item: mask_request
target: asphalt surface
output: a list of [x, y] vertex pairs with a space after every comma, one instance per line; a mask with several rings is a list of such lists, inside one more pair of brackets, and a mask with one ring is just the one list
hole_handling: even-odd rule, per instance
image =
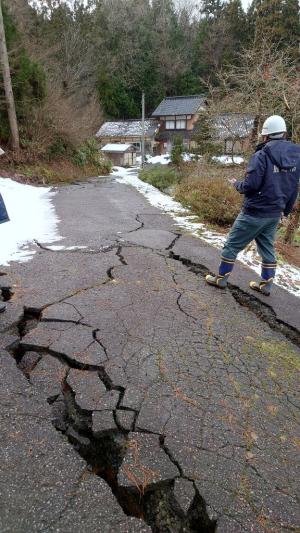
[[135, 190], [107, 178], [60, 188], [54, 201], [65, 246], [86, 246], [81, 250], [53, 251], [45, 245], [35, 244], [37, 252], [29, 263], [14, 263], [8, 268], [1, 268], [0, 287], [14, 287], [14, 296], [7, 302], [8, 311], [0, 317], [0, 406], [0, 532], [6, 532], [160, 532], [279, 533], [300, 531], [299, 490], [299, 336], [300, 324], [299, 299], [276, 287], [272, 298], [250, 296], [248, 281], [254, 274], [238, 263], [228, 289], [221, 291], [208, 286], [204, 279], [205, 272], [217, 270], [219, 252], [200, 240], [182, 232], [169, 217], [153, 207]]

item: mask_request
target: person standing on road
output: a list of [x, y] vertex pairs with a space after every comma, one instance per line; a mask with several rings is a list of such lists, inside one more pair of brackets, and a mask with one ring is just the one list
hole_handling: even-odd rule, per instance
[[[5, 206], [4, 201], [1, 194], [0, 195], [0, 224], [4, 223], [9, 221], [9, 219], [7, 211]], [[5, 304], [4, 304], [0, 302], [0, 313], [4, 312], [6, 308]]]
[[233, 268], [236, 257], [252, 240], [256, 241], [258, 252], [262, 258], [261, 279], [259, 283], [253, 281], [249, 282], [251, 288], [268, 296], [271, 291], [276, 269], [276, 258], [274, 244], [277, 226], [282, 215], [286, 216], [290, 214], [297, 199], [300, 173], [300, 146], [287, 140], [287, 130], [285, 121], [281, 116], [273, 115], [264, 122], [261, 134], [264, 141], [258, 146], [248, 165], [247, 171], [244, 181], [239, 181], [235, 179], [230, 180], [239, 193], [244, 194], [244, 201], [242, 210], [235, 221], [229, 233], [223, 249], [218, 276], [207, 275], [206, 280], [208, 284], [221, 288], [227, 287], [228, 278]]

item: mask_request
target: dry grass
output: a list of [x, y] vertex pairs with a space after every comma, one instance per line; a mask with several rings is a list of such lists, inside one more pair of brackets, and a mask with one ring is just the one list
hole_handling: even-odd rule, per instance
[[[57, 135], [66, 139], [73, 146], [78, 146], [88, 138], [94, 136], [102, 123], [103, 119], [100, 109], [99, 103], [95, 96], [87, 97], [82, 101], [75, 95], [67, 97], [52, 84], [43, 106], [40, 110], [41, 117], [51, 117], [51, 121], [48, 121], [47, 127], [44, 131], [47, 134], [54, 137]], [[37, 137], [38, 139], [44, 134], [42, 130]], [[50, 144], [51, 139], [47, 139], [46, 145]]]
[[297, 246], [283, 243], [279, 238], [276, 243], [276, 250], [285, 261], [299, 268], [300, 268], [300, 249], [299, 245]]
[[243, 175], [243, 170], [239, 167], [225, 167], [214, 164], [200, 162], [196, 164], [190, 165], [181, 182], [176, 188], [175, 194], [177, 200], [181, 202], [184, 206], [188, 207], [203, 221], [212, 224], [216, 224], [220, 226], [227, 226], [233, 223], [241, 208], [242, 202], [242, 196], [227, 182], [228, 178], [236, 177], [240, 179]]
[[293, 244], [288, 244], [284, 243], [284, 234], [285, 236], [287, 221], [286, 223], [281, 224], [278, 230], [277, 236], [276, 247], [277, 251], [282, 259], [295, 266], [300, 268], [300, 227], [296, 233]]
[[[13, 166], [9, 165], [7, 168], [3, 167], [0, 168], [0, 172], [1, 176], [11, 178], [22, 183], [28, 183], [36, 185], [41, 185], [65, 183], [81, 180], [89, 177], [98, 176], [100, 173], [99, 168], [86, 165], [82, 167], [75, 165], [69, 160], [57, 160], [57, 161], [34, 163], [36, 164], [21, 164]], [[108, 173], [106, 170], [101, 171], [101, 175], [104, 175]]]

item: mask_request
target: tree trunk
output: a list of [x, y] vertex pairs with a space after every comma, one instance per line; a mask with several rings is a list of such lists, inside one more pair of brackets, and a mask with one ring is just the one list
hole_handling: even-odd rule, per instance
[[284, 237], [284, 242], [287, 244], [293, 244], [294, 239], [295, 235], [300, 223], [300, 199], [299, 197], [295, 208], [292, 214], [291, 215]]
[[0, 1], [0, 58], [2, 66], [2, 70], [6, 102], [11, 134], [11, 143], [13, 151], [18, 152], [20, 147], [19, 140], [19, 134], [16, 114], [14, 98], [12, 87], [7, 48], [5, 34], [3, 19], [2, 6], [1, 0]]

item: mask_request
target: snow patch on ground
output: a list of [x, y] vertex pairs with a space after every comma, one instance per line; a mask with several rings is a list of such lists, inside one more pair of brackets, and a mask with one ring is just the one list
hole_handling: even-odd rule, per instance
[[223, 155], [221, 156], [217, 156], [213, 157], [213, 160], [217, 162], [219, 162], [226, 165], [227, 164], [240, 164], [244, 163], [244, 159], [240, 156], [235, 156]]
[[9, 222], [0, 224], [0, 265], [7, 265], [11, 261], [27, 261], [31, 259], [35, 251], [28, 247], [35, 240], [39, 242], [49, 243], [57, 241], [61, 239], [58, 233], [57, 228], [59, 220], [55, 213], [52, 203], [52, 199], [55, 194], [50, 188], [38, 187], [18, 183], [10, 179], [0, 178], [0, 189], [10, 218]]
[[150, 156], [146, 156], [146, 162], [150, 164], [158, 164], [167, 165], [169, 162], [170, 164], [171, 157], [170, 159], [170, 154], [166, 154], [164, 155]]
[[[116, 177], [116, 181], [127, 185], [131, 185], [144, 195], [152, 206], [156, 207], [169, 214], [176, 222], [178, 226], [185, 229], [195, 236], [202, 239], [211, 245], [222, 250], [226, 236], [214, 231], [208, 230], [205, 224], [195, 221], [195, 217], [178, 202], [173, 199], [172, 197], [161, 192], [153, 186], [142, 181], [138, 177], [138, 168], [126, 169], [122, 167], [114, 167], [112, 174]], [[296, 296], [300, 297], [300, 269], [288, 264], [279, 264], [276, 273], [276, 284], [285, 289]], [[260, 275], [260, 259], [256, 251], [255, 245], [250, 245], [248, 248], [239, 254], [239, 261], [245, 264]]]
[[[169, 153], [167, 153], [167, 154], [155, 156], [146, 156], [146, 163], [149, 164], [160, 164], [165, 165], [171, 162], [171, 157]], [[188, 162], [193, 160], [197, 158], [198, 157], [194, 154], [186, 152], [182, 154], [182, 158], [184, 162]], [[137, 159], [138, 164], [141, 160], [137, 158]]]
[[202, 158], [201, 157], [201, 156], [191, 153], [186, 152], [182, 154], [182, 158], [184, 162], [188, 162]]
[[[223, 155], [217, 156], [211, 158], [216, 162], [227, 165], [232, 164], [241, 164], [245, 162], [242, 156], [236, 156]], [[157, 164], [166, 165], [171, 162], [171, 157], [169, 153], [155, 156], [146, 155], [145, 158], [147, 164]], [[186, 152], [182, 154], [182, 158], [184, 162], [189, 162], [202, 157], [192, 153]], [[141, 156], [137, 156], [137, 164], [141, 163]]]

